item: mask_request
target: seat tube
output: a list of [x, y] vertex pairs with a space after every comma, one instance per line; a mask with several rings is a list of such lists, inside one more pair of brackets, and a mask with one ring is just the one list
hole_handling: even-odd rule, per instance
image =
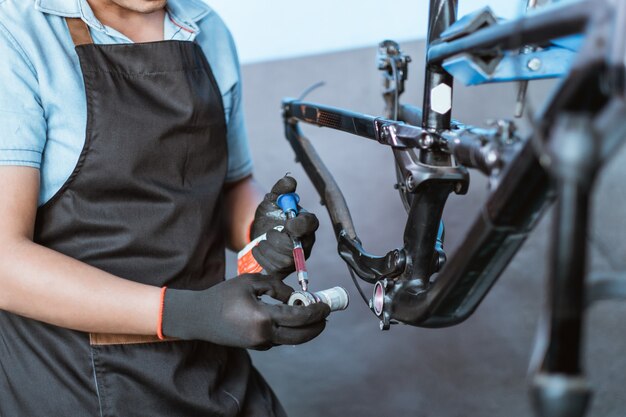
[[[434, 132], [450, 129], [453, 86], [453, 77], [444, 70], [440, 63], [436, 64], [426, 64], [422, 123], [422, 127]], [[456, 21], [458, 5], [458, 0], [430, 0], [427, 42], [427, 48], [439, 39], [443, 32]], [[449, 156], [435, 150], [428, 150], [421, 153], [421, 162], [431, 165], [450, 165]]]

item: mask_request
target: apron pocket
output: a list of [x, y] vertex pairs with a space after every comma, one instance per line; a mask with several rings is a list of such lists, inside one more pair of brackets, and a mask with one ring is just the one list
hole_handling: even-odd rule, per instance
[[[229, 354], [228, 348], [208, 343], [195, 341], [175, 341], [155, 343], [92, 345], [93, 364], [102, 414], [103, 417], [214, 416], [234, 417], [239, 414], [239, 399], [230, 391], [225, 391], [223, 376], [228, 374], [228, 379], [232, 379], [231, 372], [225, 372]], [[238, 385], [246, 387], [247, 375], [240, 375], [245, 379], [237, 381]]]

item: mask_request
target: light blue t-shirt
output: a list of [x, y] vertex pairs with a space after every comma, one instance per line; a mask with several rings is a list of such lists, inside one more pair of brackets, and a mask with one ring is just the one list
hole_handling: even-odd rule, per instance
[[[39, 167], [41, 179], [39, 205], [45, 203], [59, 190], [72, 173], [84, 145], [87, 115], [84, 84], [77, 56], [64, 17], [81, 17], [88, 25], [95, 44], [128, 43], [133, 42], [117, 31], [100, 23], [94, 15], [86, 0], [0, 0], [0, 164]], [[222, 95], [227, 123], [228, 161], [227, 182], [237, 181], [253, 172], [243, 114], [239, 63], [231, 35], [219, 16], [200, 0], [169, 0], [165, 19], [164, 40], [194, 40], [200, 45], [210, 64]]]

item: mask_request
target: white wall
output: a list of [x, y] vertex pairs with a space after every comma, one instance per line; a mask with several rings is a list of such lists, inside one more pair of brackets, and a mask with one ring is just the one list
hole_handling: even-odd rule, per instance
[[[400, 41], [425, 37], [428, 0], [317, 0], [313, 1], [283, 0], [205, 0], [219, 13], [229, 26], [236, 40], [242, 62], [249, 63], [375, 45], [382, 40], [388, 38]], [[512, 17], [519, 11], [520, 0], [459, 0], [459, 16], [489, 4], [498, 15], [504, 17]]]

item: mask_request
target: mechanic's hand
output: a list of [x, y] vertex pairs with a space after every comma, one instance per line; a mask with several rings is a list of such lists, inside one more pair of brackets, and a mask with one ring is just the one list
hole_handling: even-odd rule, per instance
[[290, 306], [283, 304], [267, 304], [258, 299], [264, 294], [286, 303], [293, 290], [278, 278], [260, 274], [246, 274], [223, 282], [205, 290], [198, 291], [167, 289], [165, 294], [162, 321], [162, 330], [164, 335], [177, 338], [190, 340], [194, 339], [212, 342], [220, 345], [263, 350], [277, 345], [286, 344], [292, 345], [304, 343], [314, 338], [322, 332], [325, 327], [325, 318], [330, 314], [330, 309], [325, 303], [319, 303], [308, 306]]
[[[300, 206], [298, 216], [292, 219], [287, 219], [281, 209], [275, 202], [281, 194], [292, 193], [296, 191], [297, 183], [295, 179], [289, 176], [285, 176], [278, 181], [257, 208], [250, 235], [251, 241], [265, 232], [267, 238], [252, 249], [252, 254], [257, 262], [263, 267], [268, 274], [286, 276], [295, 271], [295, 267], [292, 253], [293, 247], [292, 237], [300, 238], [306, 258], [310, 255], [315, 239], [315, 232], [319, 226], [318, 218], [313, 214], [302, 210]], [[280, 232], [273, 228], [283, 225], [284, 229]]]

